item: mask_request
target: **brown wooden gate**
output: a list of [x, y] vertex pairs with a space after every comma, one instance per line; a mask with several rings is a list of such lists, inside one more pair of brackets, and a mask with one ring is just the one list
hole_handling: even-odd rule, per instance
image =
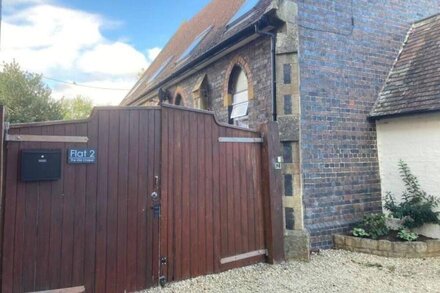
[[[270, 125], [263, 126], [260, 132], [239, 129], [219, 124], [211, 113], [178, 108], [171, 106], [165, 106], [158, 108], [100, 108], [94, 111], [90, 119], [84, 121], [39, 123], [12, 126], [8, 131], [5, 145], [3, 213], [2, 292], [26, 292], [82, 286], [89, 292], [130, 292], [158, 285], [161, 275], [164, 280], [173, 281], [220, 271], [266, 260], [270, 262], [283, 260], [281, 202], [279, 171], [272, 166], [278, 151], [276, 132]], [[22, 150], [59, 149], [62, 154], [62, 176], [60, 180], [44, 182], [21, 182], [20, 177], [20, 157]], [[94, 164], [68, 164], [66, 156], [70, 148], [96, 149], [98, 161]]]

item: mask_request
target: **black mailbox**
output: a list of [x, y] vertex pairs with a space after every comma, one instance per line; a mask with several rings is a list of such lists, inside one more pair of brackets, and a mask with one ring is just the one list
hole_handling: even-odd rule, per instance
[[21, 155], [21, 180], [25, 182], [46, 181], [53, 181], [57, 180], [61, 178], [61, 150], [22, 150]]

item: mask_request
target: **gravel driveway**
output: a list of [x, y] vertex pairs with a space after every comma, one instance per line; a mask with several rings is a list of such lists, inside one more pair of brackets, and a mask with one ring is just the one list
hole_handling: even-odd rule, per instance
[[310, 263], [292, 262], [273, 266], [262, 264], [230, 271], [220, 274], [201, 277], [190, 280], [167, 285], [165, 289], [156, 288], [144, 292], [263, 292], [267, 293], [290, 292], [397, 292], [440, 292], [440, 258], [414, 259], [395, 259], [334, 250], [328, 250], [313, 256]]

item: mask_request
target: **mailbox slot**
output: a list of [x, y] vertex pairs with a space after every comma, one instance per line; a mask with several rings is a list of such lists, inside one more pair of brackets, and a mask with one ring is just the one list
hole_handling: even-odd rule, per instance
[[21, 181], [25, 182], [48, 181], [53, 181], [61, 179], [61, 150], [21, 150]]

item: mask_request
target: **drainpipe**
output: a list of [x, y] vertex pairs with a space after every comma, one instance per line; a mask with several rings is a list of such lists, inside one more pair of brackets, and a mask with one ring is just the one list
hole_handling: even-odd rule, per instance
[[265, 35], [270, 37], [271, 39], [271, 53], [272, 79], [272, 115], [273, 121], [277, 121], [277, 109], [276, 88], [277, 79], [276, 70], [276, 33], [261, 31], [259, 28], [258, 24], [259, 23], [255, 24], [255, 32], [261, 35]]

